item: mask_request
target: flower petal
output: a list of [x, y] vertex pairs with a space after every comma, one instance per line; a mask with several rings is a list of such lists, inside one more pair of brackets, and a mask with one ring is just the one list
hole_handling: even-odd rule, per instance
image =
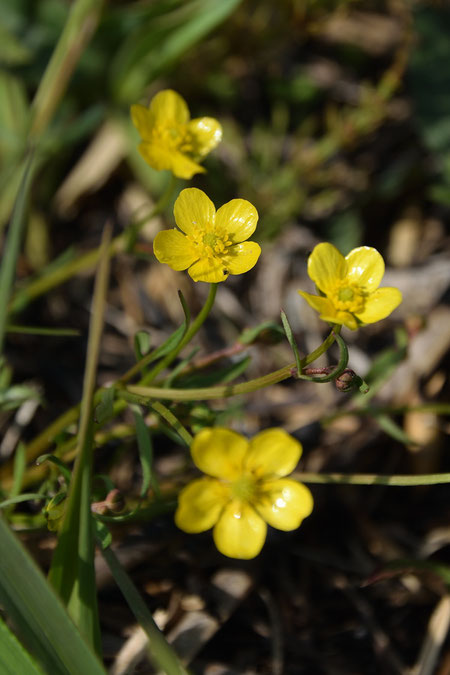
[[212, 258], [204, 258], [196, 262], [188, 271], [189, 274], [194, 281], [200, 281], [210, 283], [218, 283], [228, 279], [228, 273], [225, 268], [225, 266], [221, 258], [214, 257]]
[[177, 226], [187, 234], [193, 234], [199, 230], [204, 230], [206, 226], [214, 223], [215, 215], [215, 208], [213, 203], [203, 191], [196, 188], [187, 188], [182, 190], [174, 204], [174, 215]]
[[232, 558], [245, 559], [251, 559], [258, 555], [264, 544], [268, 527], [264, 521], [248, 503], [233, 499], [224, 509], [213, 531], [214, 542], [219, 551], [224, 555]]
[[230, 247], [225, 255], [221, 256], [224, 268], [231, 274], [236, 275], [244, 273], [248, 271], [254, 267], [261, 253], [261, 248], [256, 242], [243, 242]]
[[190, 121], [187, 126], [188, 133], [192, 134], [193, 147], [192, 154], [199, 159], [205, 156], [219, 144], [222, 139], [222, 128], [220, 124], [216, 119], [209, 117], [203, 117], [201, 118], [196, 118]]
[[316, 296], [302, 291], [297, 291], [308, 303], [312, 308], [319, 312], [321, 319], [328, 322], [343, 325], [355, 331], [358, 327], [358, 323], [354, 316], [349, 312], [337, 310], [328, 298], [320, 296]]
[[148, 108], [142, 105], [138, 104], [133, 104], [130, 109], [132, 122], [138, 131], [140, 135], [143, 140], [150, 140], [151, 136], [152, 126], [151, 119]]
[[402, 301], [402, 294], [397, 288], [383, 287], [368, 296], [365, 303], [364, 311], [357, 314], [357, 318], [364, 323], [373, 323], [387, 317]]
[[346, 276], [349, 281], [357, 285], [366, 292], [371, 293], [377, 289], [382, 279], [385, 269], [384, 261], [380, 253], [374, 248], [366, 246], [362, 246], [352, 250], [345, 258], [347, 265], [347, 272]]
[[178, 125], [185, 124], [189, 121], [189, 111], [186, 103], [182, 97], [176, 92], [170, 89], [160, 91], [152, 100], [149, 107], [149, 111], [152, 119], [156, 123], [162, 123], [166, 126], [171, 123]]
[[250, 472], [259, 478], [266, 476], [284, 476], [292, 472], [297, 464], [302, 453], [302, 445], [296, 440], [281, 428], [274, 428], [262, 431], [256, 435], [250, 440], [248, 452], [244, 460], [244, 468], [246, 472]]
[[175, 515], [175, 522], [178, 527], [184, 531], [190, 533], [196, 533], [206, 531], [215, 525], [224, 507], [229, 499], [229, 490], [224, 484], [214, 478], [203, 477], [188, 484], [179, 494], [178, 506]]
[[175, 176], [185, 179], [190, 179], [195, 173], [204, 173], [205, 169], [184, 155], [177, 151], [169, 150], [162, 146], [154, 143], [142, 142], [139, 146], [139, 152], [151, 167], [157, 170], [171, 170]]
[[346, 266], [345, 259], [335, 246], [329, 243], [321, 243], [316, 245], [308, 259], [308, 273], [310, 277], [321, 291], [326, 294], [335, 288], [336, 281], [345, 277]]
[[249, 443], [243, 436], [231, 430], [220, 427], [204, 428], [195, 436], [191, 446], [191, 453], [193, 461], [201, 471], [213, 477], [228, 480], [234, 480], [242, 475], [243, 459], [247, 451]]
[[234, 243], [242, 242], [248, 239], [252, 235], [256, 228], [258, 220], [258, 213], [255, 207], [249, 201], [242, 199], [233, 199], [218, 209], [216, 216], [216, 227], [218, 230], [223, 228], [228, 234]]
[[313, 505], [313, 499], [310, 490], [302, 484], [296, 481], [288, 479], [282, 479], [265, 483], [264, 488], [264, 496], [253, 505], [261, 517], [271, 526], [284, 531], [289, 531], [297, 528], [305, 517], [309, 516], [312, 511]]
[[179, 271], [184, 270], [191, 266], [197, 259], [197, 255], [184, 234], [175, 229], [161, 231], [157, 234], [153, 243], [153, 249], [155, 256], [159, 262], [167, 264], [173, 269]]

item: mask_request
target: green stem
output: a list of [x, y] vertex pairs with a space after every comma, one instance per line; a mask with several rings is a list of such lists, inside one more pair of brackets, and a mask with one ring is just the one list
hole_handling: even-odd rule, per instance
[[365, 474], [316, 473], [299, 472], [292, 475], [292, 477], [304, 483], [317, 484], [344, 484], [367, 485], [382, 485], [403, 487], [450, 483], [450, 473], [423, 474], [421, 475], [389, 475]]
[[[296, 371], [296, 363], [291, 363], [285, 367], [261, 377], [243, 383], [204, 388], [182, 389], [174, 389], [136, 385], [129, 385], [126, 389], [117, 391], [119, 398], [138, 403], [144, 403], [149, 399], [166, 399], [182, 401], [205, 400], [223, 398], [243, 394], [247, 394], [280, 382], [291, 377]], [[333, 330], [323, 343], [315, 350], [301, 360], [301, 367], [303, 368], [313, 362], [331, 346], [335, 340], [335, 334]]]
[[151, 404], [151, 406], [154, 410], [174, 428], [180, 437], [181, 437], [188, 447], [191, 445], [193, 438], [192, 436], [173, 413], [165, 406], [160, 402], [157, 401]]
[[181, 351], [191, 340], [199, 330], [205, 321], [211, 310], [216, 296], [217, 288], [217, 284], [210, 284], [208, 296], [204, 306], [188, 329], [185, 335], [176, 348], [172, 351], [163, 359], [148, 373], [142, 378], [141, 383], [144, 385], [151, 383], [156, 378], [159, 373], [169, 366], [176, 358]]

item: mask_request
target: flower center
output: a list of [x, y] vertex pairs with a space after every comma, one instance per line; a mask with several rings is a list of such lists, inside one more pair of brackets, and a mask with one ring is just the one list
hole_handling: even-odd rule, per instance
[[361, 288], [352, 284], [345, 280], [336, 283], [335, 289], [333, 291], [329, 296], [337, 310], [347, 311], [351, 313], [357, 313], [363, 310], [365, 302], [365, 296]]
[[192, 234], [187, 235], [187, 238], [194, 247], [195, 252], [200, 259], [219, 257], [227, 253], [227, 248], [233, 244], [226, 230], [220, 229], [216, 229], [213, 224], [209, 223], [202, 228], [196, 228]]
[[192, 135], [187, 130], [186, 125], [177, 125], [176, 123], [168, 121], [170, 122], [156, 124], [152, 130], [152, 139], [155, 144], [163, 146], [166, 149], [170, 151], [178, 151], [187, 154], [191, 154], [193, 151]]
[[251, 502], [257, 490], [257, 486], [255, 480], [248, 476], [243, 475], [231, 483], [231, 493], [233, 497], [249, 503]]

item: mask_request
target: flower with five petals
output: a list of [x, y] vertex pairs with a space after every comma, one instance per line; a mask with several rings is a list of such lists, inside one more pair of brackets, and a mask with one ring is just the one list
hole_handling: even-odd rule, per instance
[[175, 176], [185, 179], [190, 179], [194, 174], [206, 171], [198, 162], [217, 146], [222, 137], [222, 127], [216, 119], [209, 117], [196, 118], [191, 120], [187, 105], [183, 98], [171, 89], [159, 92], [152, 100], [148, 108], [139, 104], [131, 105], [131, 115], [133, 123], [140, 135], [142, 140], [139, 146], [140, 153], [151, 167], [157, 170], [170, 170]]
[[268, 524], [280, 530], [289, 531], [296, 529], [312, 511], [313, 501], [310, 491], [302, 484], [294, 480], [285, 478], [295, 467], [303, 450], [301, 444], [280, 428], [274, 428], [260, 432], [249, 441], [241, 435], [224, 427], [204, 428], [195, 437], [191, 446], [191, 454], [195, 465], [207, 475], [191, 482], [181, 491], [175, 521], [178, 527], [187, 533], [198, 533], [213, 528], [214, 542], [221, 553], [231, 558], [248, 559], [255, 557], [261, 550], [265, 541]]
[[242, 199], [234, 199], [220, 207], [217, 212], [212, 202], [203, 191], [195, 188], [186, 188], [179, 194], [174, 206], [174, 217], [179, 230], [175, 229], [161, 231], [156, 235], [153, 246], [154, 253], [159, 262], [168, 264], [171, 268], [178, 271], [187, 269], [193, 280], [214, 283], [226, 280], [230, 273], [236, 275], [247, 272], [255, 265], [262, 250], [257, 243], [244, 241], [254, 233], [258, 219], [258, 213], [251, 203]]
[[320, 318], [331, 323], [344, 325], [355, 331], [359, 325], [373, 323], [385, 318], [402, 302], [402, 294], [398, 289], [389, 287], [378, 288], [385, 271], [384, 261], [380, 253], [372, 247], [364, 246], [353, 249], [345, 258], [331, 243], [319, 243], [308, 258], [308, 274], [315, 283], [320, 295], [316, 296], [302, 291], [298, 291], [308, 304], [320, 313]]

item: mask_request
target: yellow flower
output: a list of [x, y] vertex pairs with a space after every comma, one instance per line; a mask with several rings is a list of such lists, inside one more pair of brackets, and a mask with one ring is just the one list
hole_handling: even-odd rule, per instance
[[243, 559], [254, 558], [260, 552], [266, 538], [267, 524], [281, 530], [288, 531], [296, 529], [312, 511], [313, 501], [310, 491], [304, 485], [284, 477], [293, 471], [302, 453], [302, 445], [284, 431], [276, 428], [263, 431], [249, 441], [239, 434], [226, 428], [216, 427], [203, 429], [195, 437], [191, 446], [192, 458], [197, 467], [208, 475], [190, 483], [181, 491], [175, 521], [178, 527], [186, 532], [193, 533], [203, 532], [213, 527], [213, 537], [219, 551], [229, 557]]
[[382, 256], [376, 249], [366, 246], [355, 248], [345, 258], [331, 243], [320, 243], [314, 249], [308, 260], [308, 274], [315, 283], [321, 295], [317, 296], [301, 291], [298, 292], [305, 298], [309, 305], [319, 312], [322, 319], [335, 324], [342, 324], [353, 330], [357, 329], [359, 325], [373, 323], [385, 318], [402, 302], [402, 294], [398, 289], [389, 287], [378, 288], [383, 276], [385, 268]]
[[251, 203], [242, 199], [234, 199], [224, 205], [216, 212], [214, 205], [204, 192], [195, 188], [187, 188], [182, 191], [175, 202], [174, 209], [175, 220], [181, 232], [175, 228], [159, 232], [155, 238], [153, 246], [154, 253], [159, 262], [168, 264], [171, 268], [178, 271], [187, 269], [193, 280], [214, 283], [226, 280], [230, 273], [235, 275], [245, 273], [255, 265], [261, 252], [260, 246], [255, 242], [245, 242], [255, 231], [258, 219], [257, 211]]
[[158, 170], [171, 170], [176, 177], [189, 179], [196, 173], [205, 172], [204, 168], [197, 163], [219, 144], [222, 137], [222, 128], [218, 121], [209, 117], [196, 118], [191, 120], [187, 105], [183, 98], [171, 89], [159, 92], [152, 100], [148, 108], [139, 104], [131, 105], [131, 114], [132, 120], [142, 139], [139, 148], [140, 153], [151, 167]]

